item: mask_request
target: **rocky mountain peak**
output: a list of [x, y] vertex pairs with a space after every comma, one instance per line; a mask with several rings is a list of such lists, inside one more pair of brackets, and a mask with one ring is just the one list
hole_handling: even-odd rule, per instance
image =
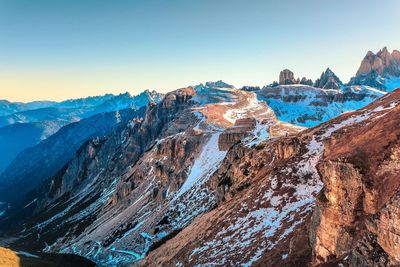
[[215, 82], [208, 81], [210, 82], [206, 82], [205, 86], [207, 87], [214, 88], [234, 88], [234, 86], [226, 83], [221, 80], [219, 80]]
[[288, 69], [285, 69], [281, 71], [279, 77], [279, 85], [286, 85], [297, 84], [310, 85], [310, 87], [313, 83], [311, 79], [307, 79], [306, 77], [301, 78], [296, 78], [294, 77], [294, 73]]
[[295, 78], [294, 77], [294, 73], [288, 69], [285, 69], [281, 71], [279, 77], [279, 83], [280, 85], [295, 84], [296, 82]]
[[356, 75], [357, 76], [370, 74], [371, 72], [375, 72], [380, 75], [385, 74], [393, 75], [398, 76], [400, 73], [399, 67], [400, 65], [400, 51], [394, 50], [391, 54], [388, 50], [386, 46], [382, 49], [376, 54], [370, 51], [367, 54], [362, 61]]
[[332, 70], [328, 67], [321, 75], [319, 79], [316, 80], [314, 86], [319, 88], [328, 89], [339, 89], [343, 87], [343, 84], [341, 80], [336, 76]]

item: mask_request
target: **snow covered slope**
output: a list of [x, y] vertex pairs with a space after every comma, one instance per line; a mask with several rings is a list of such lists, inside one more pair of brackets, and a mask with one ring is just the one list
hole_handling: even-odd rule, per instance
[[324, 89], [301, 85], [285, 85], [287, 86], [265, 87], [260, 90], [256, 91], [259, 100], [264, 100], [273, 109], [277, 117], [283, 121], [306, 127], [312, 127], [336, 117], [345, 112], [352, 111], [363, 107], [385, 94], [385, 92], [366, 86], [356, 86], [346, 87], [342, 90]]

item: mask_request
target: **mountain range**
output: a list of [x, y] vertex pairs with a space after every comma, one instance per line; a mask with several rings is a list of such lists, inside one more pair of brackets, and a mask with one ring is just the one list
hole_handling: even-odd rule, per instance
[[[74, 113], [62, 113], [56, 121], [70, 121], [78, 115], [79, 121], [69, 123], [37, 144], [20, 152], [0, 176], [0, 215], [1, 245], [39, 255], [73, 254], [90, 260], [100, 266], [247, 266], [400, 266], [400, 128], [400, 90], [394, 90], [400, 77], [399, 52], [389, 53], [385, 47], [376, 54], [368, 52], [355, 77], [346, 85], [329, 68], [314, 82], [307, 78], [295, 78], [291, 70], [282, 70], [279, 81], [263, 87], [247, 86], [239, 89], [220, 81], [181, 88], [163, 95], [146, 91], [144, 99], [133, 105], [130, 96], [121, 95], [118, 102], [110, 95], [103, 96], [108, 100], [92, 107], [83, 103], [73, 108], [71, 103], [39, 102], [40, 108], [75, 109]], [[27, 111], [22, 104], [8, 105], [7, 118]], [[48, 121], [46, 117], [39, 117], [40, 122]]]
[[117, 95], [108, 94], [103, 96], [90, 97], [79, 99], [68, 100], [60, 102], [45, 101], [25, 103], [11, 103], [7, 101], [1, 101], [0, 108], [0, 114], [8, 114], [0, 117], [0, 146], [3, 152], [1, 156], [0, 169], [1, 174], [14, 158], [24, 150], [33, 146], [39, 143], [48, 137], [59, 131], [61, 127], [73, 122], [102, 113], [116, 111], [129, 108], [138, 109], [145, 106], [152, 101], [159, 102], [163, 95], [154, 91], [147, 90], [133, 97], [128, 93]]

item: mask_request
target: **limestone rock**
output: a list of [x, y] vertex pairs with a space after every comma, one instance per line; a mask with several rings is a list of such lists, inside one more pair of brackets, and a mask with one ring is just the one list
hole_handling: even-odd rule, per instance
[[315, 81], [314, 87], [316, 87], [326, 89], [340, 89], [343, 87], [343, 83], [341, 81], [333, 72], [330, 68], [328, 68], [321, 74], [320, 78]]
[[294, 73], [291, 71], [287, 69], [284, 69], [284, 70], [280, 72], [279, 80], [279, 84], [281, 85], [294, 84], [296, 83], [296, 79], [294, 77]]

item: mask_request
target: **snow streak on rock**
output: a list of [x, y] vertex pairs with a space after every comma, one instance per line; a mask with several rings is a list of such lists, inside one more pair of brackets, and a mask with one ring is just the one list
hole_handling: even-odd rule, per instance
[[196, 184], [202, 183], [215, 172], [226, 155], [226, 151], [220, 151], [218, 148], [218, 141], [220, 132], [216, 132], [218, 133], [213, 133], [208, 141], [204, 146], [199, 156], [194, 163], [188, 176], [186, 180], [176, 195], [174, 199], [175, 200], [181, 196]]

